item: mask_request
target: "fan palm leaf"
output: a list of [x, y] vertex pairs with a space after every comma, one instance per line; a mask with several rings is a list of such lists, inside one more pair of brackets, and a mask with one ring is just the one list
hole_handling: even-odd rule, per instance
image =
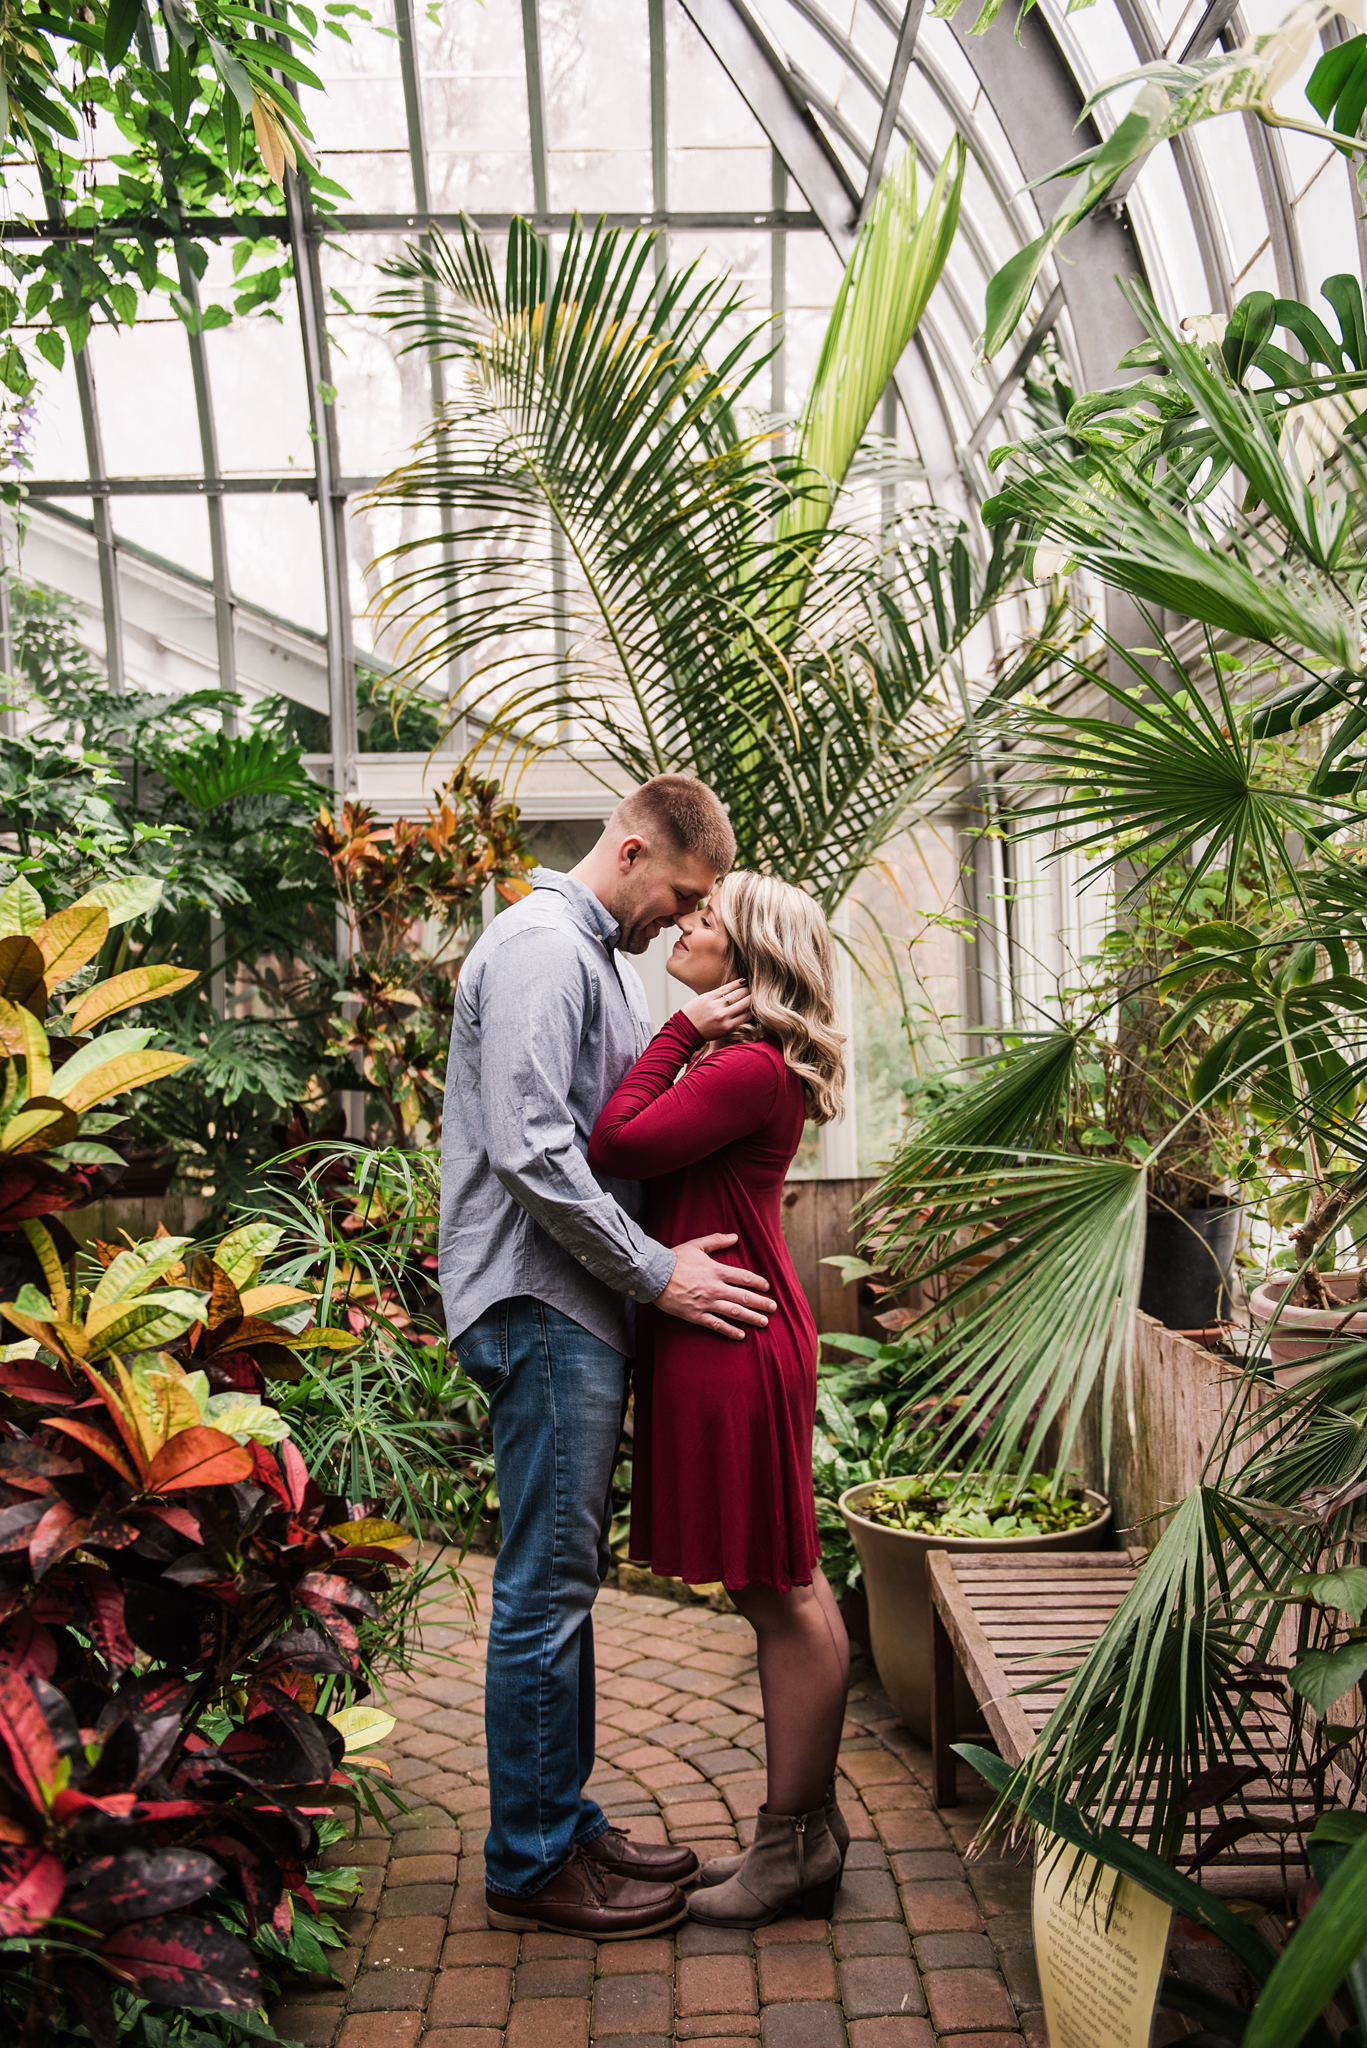
[[[723, 347], [720, 330], [738, 311], [732, 295], [692, 273], [652, 286], [650, 234], [573, 233], [552, 276], [532, 229], [515, 222], [502, 274], [473, 227], [392, 264], [386, 314], [407, 345], [448, 358], [454, 395], [405, 466], [381, 485], [370, 502], [400, 514], [410, 528], [385, 557], [380, 616], [397, 634], [406, 688], [428, 688], [459, 659], [467, 678], [461, 710], [483, 716], [492, 734], [540, 745], [562, 733], [567, 718], [634, 778], [690, 768], [718, 790], [736, 823], [741, 859], [809, 885], [831, 909], [886, 836], [951, 772], [962, 744], [965, 643], [1011, 582], [1020, 554], [1009, 543], [978, 564], [959, 530], [930, 515], [889, 540], [832, 524], [827, 473], [739, 430], [735, 407], [770, 346], [762, 326]], [[877, 368], [882, 319], [902, 323], [882, 340], [892, 349], [938, 275], [963, 170], [946, 167], [905, 251], [907, 173], [875, 218], [880, 225], [833, 325], [865, 364], [858, 404], [822, 408], [823, 456], [845, 473], [888, 373]], [[1069, 636], [1061, 600], [1048, 606], [1044, 631], [986, 692], [1004, 700], [1035, 678]], [[821, 519], [784, 534], [810, 497]], [[829, 362], [851, 359], [832, 341]]]

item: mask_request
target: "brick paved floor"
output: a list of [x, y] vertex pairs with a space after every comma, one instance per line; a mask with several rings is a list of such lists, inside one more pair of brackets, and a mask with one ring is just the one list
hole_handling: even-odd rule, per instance
[[[280, 2034], [318, 2048], [588, 2048], [589, 2041], [645, 2048], [683, 2041], [707, 2048], [754, 2038], [767, 2048], [1002, 2048], [1046, 2043], [1030, 1940], [1028, 1869], [1008, 1858], [961, 1859], [986, 1804], [983, 1782], [964, 1774], [959, 1807], [940, 1814], [931, 1801], [928, 1750], [900, 1725], [869, 1666], [857, 1662], [842, 1747], [840, 1797], [854, 1838], [832, 1924], [786, 1918], [753, 1935], [685, 1924], [670, 1937], [599, 1945], [568, 1938], [490, 1932], [485, 1925], [482, 1850], [488, 1815], [481, 1690], [490, 1559], [468, 1560], [478, 1604], [473, 1628], [459, 1599], [430, 1606], [424, 1665], [390, 1697], [400, 1723], [382, 1750], [412, 1811], [395, 1818], [391, 1834], [366, 1821], [359, 1843], [337, 1845], [331, 1861], [366, 1865], [365, 1893], [346, 1920], [353, 1942], [340, 1967], [346, 1985], [293, 1991], [272, 2015]], [[765, 1781], [752, 1632], [737, 1616], [607, 1589], [596, 1607], [600, 1762], [590, 1788], [611, 1817], [642, 1839], [686, 1841], [703, 1859], [749, 1841]]]

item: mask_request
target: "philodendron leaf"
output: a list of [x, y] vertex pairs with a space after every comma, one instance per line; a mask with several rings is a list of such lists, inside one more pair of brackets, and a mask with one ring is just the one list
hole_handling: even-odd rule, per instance
[[1311, 1603], [1348, 1613], [1356, 1624], [1367, 1607], [1367, 1567], [1356, 1566], [1321, 1574], [1302, 1574], [1293, 1579], [1287, 1588], [1273, 1597], [1281, 1602]]
[[1301, 1656], [1290, 1675], [1291, 1687], [1320, 1714], [1325, 1713], [1332, 1704], [1355, 1686], [1367, 1670], [1367, 1641], [1349, 1643], [1334, 1651], [1310, 1651]]

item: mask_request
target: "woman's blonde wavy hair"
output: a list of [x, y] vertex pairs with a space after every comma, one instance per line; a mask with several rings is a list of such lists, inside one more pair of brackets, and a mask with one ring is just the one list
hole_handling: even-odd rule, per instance
[[751, 993], [751, 1017], [728, 1038], [734, 1043], [763, 1037], [778, 1046], [787, 1065], [804, 1081], [810, 1117], [820, 1125], [834, 1121], [843, 1112], [845, 1034], [839, 1029], [834, 945], [817, 903], [802, 889], [769, 875], [740, 870], [726, 876], [708, 899], [708, 909], [717, 915], [730, 943], [726, 979], [745, 978]]

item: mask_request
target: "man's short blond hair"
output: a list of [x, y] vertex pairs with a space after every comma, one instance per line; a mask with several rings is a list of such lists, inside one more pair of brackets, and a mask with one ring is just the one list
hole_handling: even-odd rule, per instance
[[619, 803], [609, 822], [609, 831], [660, 837], [670, 842], [675, 850], [695, 856], [719, 876], [731, 868], [736, 854], [736, 841], [725, 810], [715, 793], [695, 776], [668, 773], [649, 780]]

